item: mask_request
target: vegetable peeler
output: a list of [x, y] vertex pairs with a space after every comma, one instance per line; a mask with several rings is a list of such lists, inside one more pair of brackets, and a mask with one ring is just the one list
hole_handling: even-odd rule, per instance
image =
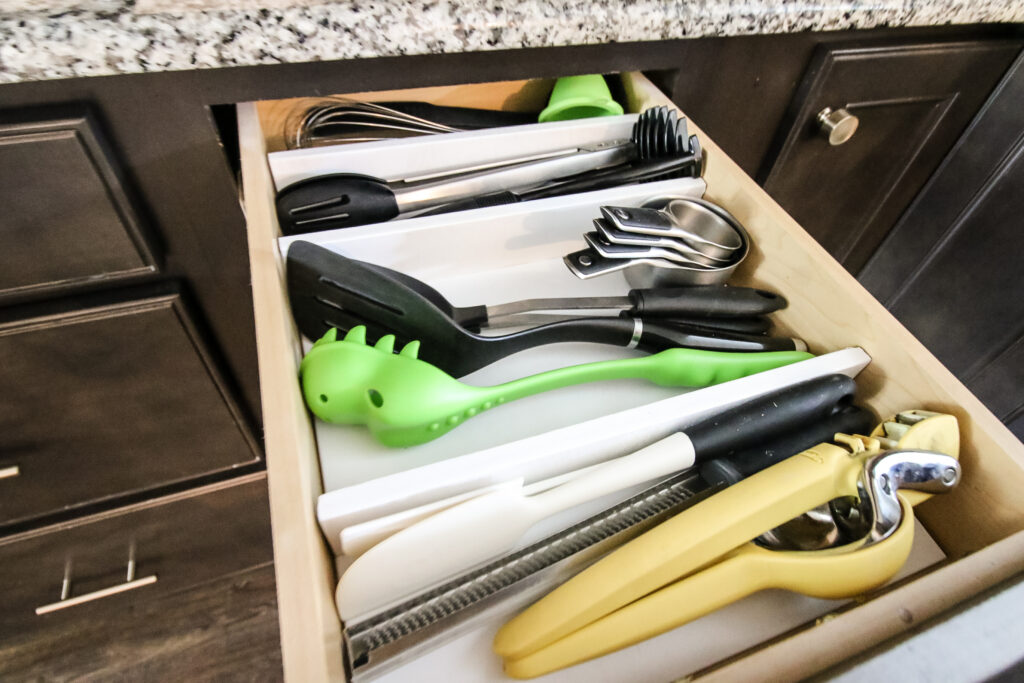
[[[505, 659], [505, 673], [516, 678], [531, 678], [607, 654], [686, 623], [752, 593], [769, 588], [784, 588], [824, 598], [852, 597], [886, 583], [907, 560], [913, 540], [913, 504], [954, 487], [960, 479], [958, 427], [954, 416], [909, 410], [883, 423], [870, 436], [836, 435], [834, 444], [820, 444], [750, 477], [652, 529], [603, 558], [508, 622], [495, 636], [494, 651]], [[837, 524], [857, 533], [858, 539], [830, 549], [807, 551], [768, 550], [752, 542], [758, 536], [804, 512], [838, 498], [854, 498], [857, 502]]]

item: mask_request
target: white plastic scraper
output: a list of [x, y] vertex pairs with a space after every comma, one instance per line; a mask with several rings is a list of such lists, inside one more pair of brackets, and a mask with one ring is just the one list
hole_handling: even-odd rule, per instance
[[692, 466], [696, 460], [693, 444], [686, 434], [677, 432], [643, 449], [593, 467], [585, 474], [537, 495], [526, 496], [523, 489], [503, 489], [444, 510], [389, 537], [358, 558], [341, 577], [335, 596], [341, 618], [347, 622], [361, 619], [488, 560], [511, 551], [533, 525], [548, 517], [603, 496], [660, 478]]

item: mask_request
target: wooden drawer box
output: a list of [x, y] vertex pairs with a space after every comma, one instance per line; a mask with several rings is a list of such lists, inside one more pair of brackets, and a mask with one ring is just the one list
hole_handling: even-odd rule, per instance
[[[270, 535], [265, 474], [259, 473], [4, 538], [0, 543], [0, 592], [4, 597], [4, 609], [0, 611], [0, 678], [31, 667], [40, 654], [41, 645], [56, 634], [75, 634], [65, 640], [90, 639], [95, 629], [145, 613], [142, 604], [236, 572], [271, 562]], [[76, 642], [50, 642], [52, 658], [76, 647]], [[145, 623], [138, 628], [153, 628], [158, 625]]]
[[[710, 678], [794, 679], [814, 673], [877, 644], [1024, 569], [1024, 506], [1018, 493], [1024, 485], [1024, 446], [874, 299], [715, 145], [698, 130], [706, 155], [707, 198], [726, 207], [746, 226], [754, 241], [753, 252], [731, 282], [781, 291], [790, 299], [790, 307], [776, 316], [779, 328], [804, 338], [816, 353], [855, 345], [864, 348], [874, 360], [858, 377], [860, 400], [881, 416], [915, 407], [956, 414], [961, 424], [964, 482], [954, 494], [921, 507], [918, 514], [931, 534], [954, 561], [819, 624], [810, 624], [786, 639], [763, 646], [700, 673]], [[265, 155], [276, 134], [266, 122], [274, 118], [275, 105], [244, 104], [239, 109], [243, 181], [248, 222], [269, 479], [285, 672], [292, 681], [342, 679], [340, 628], [332, 599], [336, 581], [332, 560], [314, 517], [314, 503], [322, 490], [314, 437], [295, 379], [301, 346], [287, 304], [270, 176]], [[506, 83], [405, 91], [404, 99], [432, 99], [439, 103], [498, 107], [524, 90], [528, 83]], [[623, 78], [631, 112], [671, 102], [640, 74], [626, 74]]]

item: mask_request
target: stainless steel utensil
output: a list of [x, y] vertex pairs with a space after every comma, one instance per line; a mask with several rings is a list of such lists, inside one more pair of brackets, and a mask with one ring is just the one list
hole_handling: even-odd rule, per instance
[[720, 260], [729, 260], [736, 250], [744, 245], [734, 228], [703, 203], [678, 199], [670, 202], [661, 209], [618, 207], [602, 207], [601, 211], [605, 220], [623, 232], [672, 238], [682, 241], [709, 258]]
[[630, 287], [647, 288], [695, 285], [724, 284], [746, 257], [750, 248], [750, 238], [743, 226], [724, 208], [702, 199], [670, 196], [654, 198], [643, 205], [644, 209], [664, 209], [674, 202], [690, 203], [702, 209], [700, 216], [702, 223], [718, 222], [720, 229], [715, 229], [716, 238], [701, 237], [720, 246], [731, 246], [730, 242], [721, 240], [726, 228], [734, 232], [741, 245], [733, 250], [727, 264], [707, 259], [702, 263], [693, 259], [686, 259], [677, 253], [674, 258], [664, 249], [633, 253], [630, 257], [623, 257], [623, 249], [596, 244], [584, 235], [590, 246], [586, 249], [569, 254], [563, 259], [569, 269], [578, 277], [585, 279], [622, 270]]
[[548, 158], [468, 173], [446, 173], [444, 177], [427, 181], [392, 181], [349, 173], [335, 173], [303, 179], [280, 190], [276, 201], [279, 224], [285, 235], [364, 225], [472, 199], [507, 193], [522, 193], [524, 197], [534, 190], [545, 191], [550, 184], [552, 191], [581, 182], [588, 187], [595, 180], [612, 178], [616, 183], [637, 164], [643, 167], [652, 161], [679, 165], [670, 174], [699, 173], [699, 147], [693, 138], [686, 138], [685, 120], [665, 119], [663, 108], [646, 110], [636, 120], [629, 140], [615, 140], [582, 147]]
[[659, 248], [671, 250], [691, 260], [711, 267], [728, 263], [729, 259], [713, 256], [693, 246], [685, 240], [672, 237], [630, 232], [624, 231], [616, 227], [604, 218], [594, 219], [594, 225], [601, 238], [606, 242], [610, 244], [647, 248]]
[[[870, 535], [872, 539], [878, 540], [894, 527], [893, 519], [898, 520], [901, 510], [894, 493], [896, 488], [924, 491], [934, 493], [953, 488], [959, 478], [959, 464], [951, 465], [949, 457], [927, 451], [891, 450], [867, 461], [858, 486], [860, 494], [857, 500], [837, 499], [815, 508], [757, 538], [758, 544], [776, 549], [813, 550], [841, 546]], [[895, 419], [882, 424], [887, 434], [899, 433], [932, 414], [925, 411], [909, 411], [895, 415]], [[895, 449], [898, 439], [882, 440], [886, 446]]]
[[621, 244], [614, 244], [604, 240], [598, 231], [593, 231], [584, 234], [584, 239], [592, 249], [605, 258], [618, 259], [662, 259], [696, 268], [715, 268], [718, 264], [714, 261], [693, 250], [683, 252], [674, 247], [640, 246]]

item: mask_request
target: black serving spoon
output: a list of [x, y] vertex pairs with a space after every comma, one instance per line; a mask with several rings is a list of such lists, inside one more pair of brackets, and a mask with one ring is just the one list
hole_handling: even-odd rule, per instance
[[791, 350], [801, 345], [791, 339], [732, 334], [618, 317], [595, 317], [564, 320], [501, 336], [483, 336], [467, 330], [455, 320], [452, 306], [438, 294], [429, 298], [407, 284], [409, 278], [341, 255], [309, 242], [297, 241], [290, 245], [287, 256], [287, 282], [292, 311], [299, 329], [308, 339], [316, 340], [331, 328], [346, 330], [358, 325], [367, 326], [367, 342], [372, 343], [384, 335], [394, 334], [398, 347], [417, 338], [422, 344], [419, 357], [457, 377], [463, 376], [516, 352], [542, 345], [563, 342], [589, 342], [640, 349], [653, 352], [676, 347], [686, 347], [725, 351], [760, 351]]

